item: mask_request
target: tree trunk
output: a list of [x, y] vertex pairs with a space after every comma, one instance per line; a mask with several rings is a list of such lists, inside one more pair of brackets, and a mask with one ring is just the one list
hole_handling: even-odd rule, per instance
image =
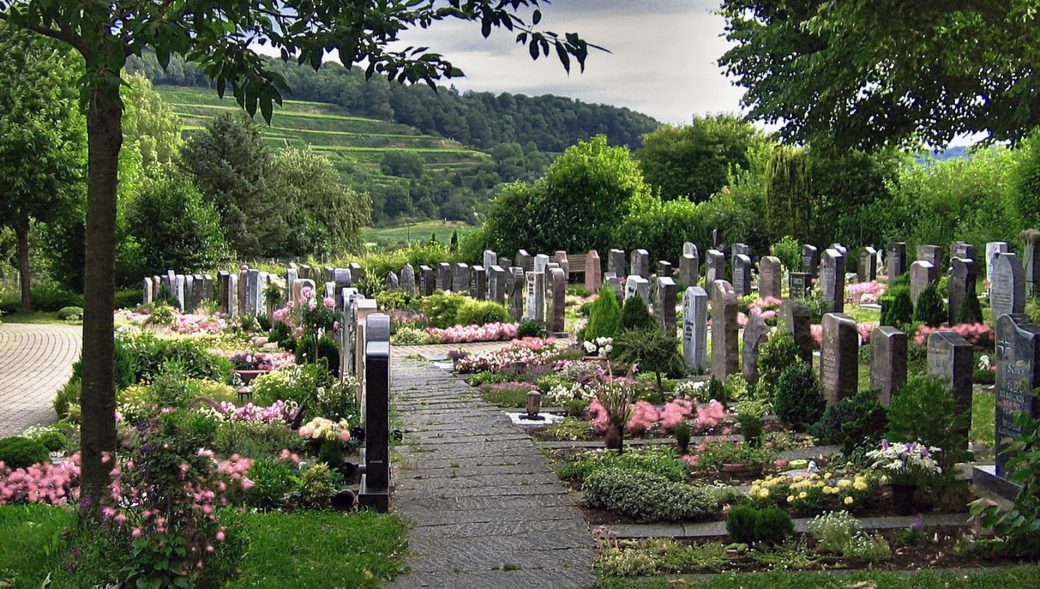
[[28, 219], [26, 222], [17, 226], [15, 231], [17, 240], [17, 253], [19, 269], [19, 275], [21, 286], [21, 311], [27, 313], [32, 312], [31, 289], [31, 281], [29, 259], [29, 245], [28, 241], [29, 227]]
[[88, 198], [87, 207], [82, 366], [81, 493], [81, 509], [96, 508], [98, 502], [106, 493], [111, 465], [102, 463], [102, 453], [112, 453], [116, 449], [113, 315], [115, 282], [116, 210], [118, 175], [118, 161], [122, 140], [121, 120], [123, 108], [119, 101], [118, 75], [115, 84], [99, 79], [91, 97], [87, 118], [88, 142]]

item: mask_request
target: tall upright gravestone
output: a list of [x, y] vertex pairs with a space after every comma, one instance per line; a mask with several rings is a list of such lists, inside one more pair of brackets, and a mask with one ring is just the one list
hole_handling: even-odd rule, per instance
[[782, 297], [781, 285], [782, 283], [782, 276], [781, 263], [780, 259], [774, 256], [764, 256], [759, 263], [759, 296], [763, 298], [768, 297], [779, 299]]
[[918, 260], [911, 264], [910, 273], [910, 288], [911, 300], [916, 308], [919, 296], [927, 287], [938, 280], [938, 272], [936, 267], [927, 261], [922, 260]]
[[820, 271], [820, 281], [822, 293], [822, 299], [828, 312], [841, 313], [844, 308], [845, 264], [845, 255], [833, 248], [829, 248], [823, 253]]
[[712, 376], [724, 381], [729, 375], [737, 373], [739, 369], [737, 311], [737, 296], [731, 284], [724, 280], [716, 280], [712, 285], [711, 316], [712, 322], [711, 331], [712, 365]]
[[858, 386], [858, 334], [855, 320], [850, 316], [839, 313], [828, 313], [823, 316], [822, 324], [820, 382], [828, 407], [838, 401], [856, 394]]
[[[976, 262], [972, 259], [963, 259], [955, 256], [951, 261], [951, 270], [948, 283], [949, 287], [949, 325], [959, 324], [966, 311], [966, 307], [974, 294], [978, 270]], [[978, 321], [982, 317], [972, 317], [972, 322]]]
[[986, 279], [991, 289], [994, 278], [994, 273], [998, 256], [1002, 253], [1007, 253], [1009, 248], [1007, 242], [988, 242], [985, 249], [986, 257]]
[[631, 275], [636, 275], [648, 280], [650, 276], [650, 262], [649, 253], [644, 249], [638, 249], [632, 252], [631, 261]]
[[516, 267], [522, 268], [525, 272], [529, 272], [533, 271], [533, 257], [525, 249], [521, 249], [516, 253], [515, 262]]
[[471, 266], [470, 287], [470, 296], [476, 300], [484, 300], [487, 295], [487, 272], [485, 268], [481, 266]]
[[869, 282], [877, 280], [877, 251], [874, 247], [867, 246], [862, 249], [859, 256], [858, 279], [861, 282]]
[[546, 296], [547, 300], [546, 316], [547, 330], [555, 334], [564, 332], [565, 314], [565, 303], [567, 279], [567, 273], [561, 268], [553, 268], [548, 275], [548, 280]]
[[358, 498], [360, 505], [382, 513], [389, 512], [390, 466], [389, 391], [390, 383], [390, 319], [386, 314], [372, 314], [367, 317], [365, 355], [365, 374], [362, 380], [365, 392], [363, 407], [365, 434], [365, 471], [362, 475]]
[[489, 269], [498, 263], [498, 258], [497, 253], [492, 250], [484, 250], [482, 257], [482, 265], [485, 269]]
[[806, 244], [801, 245], [801, 272], [807, 273], [812, 277], [816, 277], [819, 269], [819, 265], [820, 261], [818, 248], [812, 245]]
[[624, 300], [637, 296], [641, 298], [645, 304], [650, 304], [650, 294], [649, 281], [637, 275], [630, 275], [625, 282], [625, 293]]
[[437, 264], [436, 287], [437, 290], [451, 290], [452, 286], [452, 273], [451, 264], [444, 262], [442, 262]]
[[691, 286], [686, 289], [683, 300], [683, 355], [687, 368], [704, 372], [708, 367], [706, 354], [707, 350], [707, 310], [708, 294], [704, 289], [696, 286]]
[[871, 350], [870, 375], [870, 385], [871, 389], [880, 391], [879, 402], [885, 406], [889, 405], [893, 397], [897, 395], [907, 381], [907, 363], [908, 335], [901, 330], [890, 326], [879, 326], [873, 330], [870, 340]]
[[541, 323], [545, 322], [545, 292], [546, 288], [545, 283], [546, 276], [544, 272], [529, 272], [525, 274], [526, 280], [525, 291], [526, 313], [524, 316], [524, 321], [535, 321]]
[[812, 366], [814, 342], [811, 333], [811, 319], [807, 306], [800, 300], [789, 299], [783, 301], [781, 305], [781, 311], [783, 322], [783, 327], [790, 334], [799, 350], [799, 356], [807, 365]]
[[1016, 416], [1021, 413], [1033, 419], [1040, 417], [1040, 401], [1030, 393], [1040, 385], [1040, 329], [1028, 316], [1020, 314], [1004, 314], [996, 320], [996, 360], [997, 364], [996, 391], [997, 396], [996, 407], [997, 476], [1005, 476], [1006, 457], [1002, 451], [1014, 439], [1022, 435], [1022, 430], [1015, 422]]
[[893, 242], [890, 246], [888, 259], [887, 276], [889, 281], [907, 272], [906, 255], [906, 242]]
[[598, 293], [603, 284], [602, 273], [602, 267], [600, 257], [596, 250], [591, 250], [586, 254], [585, 261], [585, 288], [591, 293]]
[[506, 300], [506, 277], [507, 271], [497, 264], [491, 266], [488, 271], [488, 289], [491, 300], [499, 304], [505, 304]]
[[939, 246], [925, 244], [917, 246], [917, 260], [928, 262], [935, 268], [940, 268], [940, 264], [942, 255], [942, 248]]
[[524, 305], [526, 280], [523, 268], [518, 266], [510, 268], [507, 278], [507, 290], [510, 315], [516, 321], [521, 321], [524, 317]]
[[658, 277], [655, 292], [655, 313], [660, 324], [665, 334], [674, 337], [676, 330], [676, 306], [677, 286], [673, 278], [667, 277]]
[[457, 263], [452, 266], [452, 280], [451, 289], [453, 292], [463, 294], [468, 292], [470, 281], [470, 273], [469, 266], [464, 263]]
[[418, 277], [420, 295], [424, 296], [428, 296], [433, 294], [436, 288], [436, 274], [434, 269], [427, 265], [420, 265]]
[[554, 254], [552, 258], [554, 262], [558, 263], [563, 270], [565, 274], [569, 279], [570, 268], [570, 264], [568, 256], [566, 251], [562, 250], [557, 250]]
[[995, 322], [1001, 316], [1007, 314], [1019, 314], [1024, 313], [1025, 303], [1025, 283], [1022, 268], [1016, 255], [1012, 253], [1002, 253], [997, 256], [993, 274], [990, 298], [992, 316]]
[[679, 278], [681, 283], [688, 286], [693, 286], [697, 284], [699, 277], [699, 255], [694, 244], [687, 244], [694, 247], [689, 250], [693, 253], [684, 253], [679, 261]]
[[1036, 294], [1040, 294], [1040, 231], [1033, 229], [1029, 229], [1022, 233], [1023, 244], [1024, 248], [1023, 253], [1023, 258], [1024, 274], [1026, 295], [1031, 296]]
[[807, 297], [812, 287], [812, 275], [806, 272], [789, 272], [789, 297], [795, 299], [803, 299]]
[[[972, 381], [974, 366], [974, 352], [972, 344], [959, 334], [953, 331], [937, 331], [928, 336], [927, 351], [928, 375], [946, 382], [956, 401], [959, 412], [966, 413], [971, 411], [972, 391]], [[962, 433], [966, 447], [968, 430], [966, 425]]]
[[625, 276], [626, 265], [625, 252], [619, 249], [611, 249], [608, 253], [608, 265], [607, 272], [619, 278]]
[[402, 268], [400, 274], [400, 280], [402, 291], [403, 289], [408, 296], [415, 296], [417, 290], [415, 268], [409, 264], [405, 264]]
[[752, 312], [748, 318], [743, 334], [742, 358], [742, 373], [745, 380], [750, 384], [758, 383], [759, 375], [757, 363], [760, 348], [765, 342], [769, 333], [769, 328], [759, 312]]
[[751, 294], [751, 260], [749, 256], [745, 254], [738, 254], [733, 257], [732, 269], [733, 277], [732, 284], [738, 297], [742, 297]]
[[713, 249], [709, 249], [706, 254], [706, 283], [710, 289], [716, 280], [724, 280], [725, 274], [725, 254], [718, 250]]

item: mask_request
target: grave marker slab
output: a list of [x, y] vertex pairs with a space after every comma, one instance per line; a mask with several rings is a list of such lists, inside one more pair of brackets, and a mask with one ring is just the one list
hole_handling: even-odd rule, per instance
[[455, 293], [464, 294], [468, 292], [470, 280], [470, 272], [468, 264], [460, 262], [452, 265], [452, 276], [451, 291]]
[[710, 249], [706, 255], [706, 283], [710, 289], [716, 280], [724, 280], [725, 274], [725, 256], [720, 250]]
[[1035, 294], [1040, 294], [1040, 231], [1033, 229], [1023, 231], [1022, 235], [1024, 246], [1022, 261], [1023, 265], [1026, 295], [1031, 296]]
[[531, 272], [533, 269], [533, 258], [525, 249], [519, 249], [515, 258], [515, 265], [521, 268], [526, 272]]
[[877, 280], [877, 251], [874, 247], [867, 246], [861, 250], [859, 258], [859, 264], [857, 277], [860, 282], [871, 282]]
[[547, 329], [550, 333], [557, 334], [564, 332], [565, 318], [565, 303], [567, 279], [567, 275], [562, 268], [555, 268], [550, 271], [546, 294], [546, 317]]
[[[951, 270], [948, 281], [949, 291], [949, 325], [955, 325], [961, 323], [962, 312], [975, 291], [978, 271], [977, 265], [973, 259], [963, 259], [955, 256], [951, 261]], [[980, 319], [975, 317], [973, 321]]]
[[811, 321], [808, 307], [800, 300], [787, 299], [781, 303], [781, 312], [784, 329], [790, 334], [799, 350], [799, 357], [810, 367], [813, 363], [813, 355], [814, 341], [811, 334]]
[[670, 277], [663, 277], [659, 276], [656, 280], [655, 299], [654, 307], [655, 309], [655, 315], [665, 333], [673, 337], [676, 332], [676, 306], [677, 286], [674, 280]]
[[750, 384], [756, 384], [759, 379], [759, 374], [757, 363], [760, 348], [765, 342], [769, 333], [769, 328], [759, 312], [752, 312], [749, 316], [743, 332], [743, 346], [741, 351], [742, 359], [742, 373], [745, 380]]
[[774, 256], [764, 256], [759, 263], [759, 296], [763, 298], [770, 297], [778, 299], [782, 299], [782, 265], [780, 259]]
[[555, 251], [552, 260], [555, 261], [569, 278], [570, 270], [570, 263], [566, 251], [562, 250]]
[[591, 250], [586, 254], [585, 271], [585, 288], [591, 293], [598, 293], [602, 286], [603, 282], [601, 261], [597, 250]]
[[509, 308], [511, 317], [516, 321], [521, 321], [524, 317], [524, 305], [525, 273], [522, 267], [517, 266], [510, 268], [507, 276], [506, 290], [508, 297]]
[[994, 278], [994, 273], [998, 256], [1002, 253], [1006, 253], [1010, 250], [1007, 242], [988, 242], [986, 245], [986, 279], [991, 289]]
[[143, 304], [148, 305], [152, 304], [153, 298], [153, 294], [152, 289], [153, 283], [152, 279], [149, 277], [143, 279]]
[[649, 257], [649, 253], [644, 249], [638, 249], [632, 252], [631, 261], [631, 275], [636, 275], [648, 280], [650, 276]]
[[731, 374], [738, 373], [739, 365], [737, 313], [737, 296], [731, 284], [724, 280], [717, 280], [712, 284], [711, 319], [712, 376], [724, 381]]
[[812, 275], [806, 272], [791, 272], [789, 275], [789, 296], [794, 299], [802, 299], [806, 298], [812, 288]]
[[608, 267], [607, 272], [619, 277], [624, 275], [626, 267], [625, 252], [619, 249], [611, 249], [608, 253]]
[[1002, 452], [1012, 440], [1022, 435], [1022, 431], [1015, 423], [1015, 417], [1021, 412], [1033, 419], [1040, 417], [1040, 401], [1030, 393], [1040, 385], [1040, 329], [1028, 316], [1021, 314], [1006, 314], [999, 317], [996, 322], [996, 360], [997, 364], [996, 387], [997, 400], [996, 407], [997, 476], [1005, 476], [1006, 457]]
[[630, 275], [625, 282], [625, 292], [624, 299], [625, 301], [634, 296], [639, 296], [645, 304], [650, 305], [650, 294], [649, 281], [637, 275]]
[[820, 379], [824, 397], [828, 407], [839, 400], [856, 395], [858, 384], [858, 352], [859, 338], [855, 321], [851, 316], [840, 313], [828, 313], [823, 316], [822, 325], [821, 358]]
[[524, 321], [536, 321], [540, 323], [545, 323], [545, 294], [546, 288], [545, 273], [541, 272], [528, 272], [526, 275], [525, 305], [526, 309], [526, 313], [524, 317]]
[[887, 408], [893, 397], [897, 395], [906, 383], [907, 377], [907, 361], [908, 335], [900, 329], [889, 326], [879, 326], [873, 330], [870, 339], [871, 351], [870, 374], [870, 388], [880, 391], [879, 402]]
[[907, 272], [906, 253], [906, 242], [893, 242], [890, 246], [888, 259], [887, 276], [890, 281], [895, 278]]
[[657, 277], [673, 277], [673, 267], [671, 263], [667, 261], [663, 260], [659, 260], [657, 264]]
[[815, 278], [818, 274], [819, 268], [819, 251], [814, 245], [804, 244], [801, 247], [801, 271]]
[[834, 313], [842, 313], [844, 306], [845, 269], [845, 257], [840, 251], [829, 247], [823, 254], [820, 269], [820, 282], [822, 290], [822, 298], [828, 311]]
[[470, 297], [478, 300], [482, 300], [486, 299], [487, 294], [487, 271], [482, 266], [475, 266], [471, 268]]
[[1000, 253], [997, 257], [993, 273], [992, 286], [990, 296], [991, 309], [994, 320], [1005, 314], [1019, 314], [1024, 313], [1026, 293], [1023, 270], [1016, 255], [1012, 253]]
[[698, 248], [694, 243], [690, 242], [684, 242], [682, 255], [686, 256], [686, 255], [698, 257], [699, 255]]
[[929, 262], [934, 268], [940, 268], [942, 253], [942, 248], [939, 246], [926, 244], [917, 246], [917, 260]]
[[683, 300], [683, 356], [687, 368], [699, 371], [707, 371], [707, 312], [708, 294], [703, 288], [696, 286], [691, 286], [686, 289]]
[[[927, 348], [928, 375], [946, 382], [947, 389], [952, 393], [960, 412], [970, 412], [972, 397], [972, 380], [974, 368], [974, 352], [972, 344], [959, 334], [952, 331], [935, 331], [928, 337]], [[967, 446], [968, 425], [962, 431], [964, 448]]]
[[608, 274], [606, 278], [606, 285], [614, 290], [616, 299], [617, 299], [620, 305], [625, 301], [625, 290], [622, 281], [620, 277]]
[[696, 285], [699, 279], [699, 256], [692, 254], [684, 254], [679, 261], [679, 278], [681, 283], [685, 285], [692, 286]]
[[435, 285], [436, 289], [446, 291], [451, 290], [452, 282], [452, 271], [451, 264], [444, 262], [442, 262], [437, 264], [437, 272]]
[[732, 284], [738, 297], [742, 297], [751, 294], [751, 258], [745, 254], [738, 254], [733, 257], [732, 270]]
[[400, 275], [401, 279], [401, 287], [408, 296], [415, 296], [416, 292], [416, 277], [414, 268], [409, 264], [407, 264], [402, 267]]
[[[387, 274], [385, 283], [387, 290], [400, 290], [400, 280], [398, 276], [395, 272], [391, 271]], [[332, 283], [333, 287], [335, 283]]]
[[921, 260], [917, 260], [911, 264], [910, 271], [911, 276], [910, 281], [911, 298], [915, 308], [919, 296], [929, 285], [938, 280], [938, 270], [929, 262]]
[[534, 257], [533, 271], [537, 273], [545, 273], [547, 267], [550, 262], [549, 256], [543, 254], [539, 254]]
[[499, 265], [492, 265], [488, 272], [488, 290], [490, 294], [490, 299], [499, 304], [505, 304], [506, 300], [506, 279], [507, 271]]
[[488, 269], [498, 264], [498, 258], [497, 253], [492, 250], [484, 250], [482, 258], [482, 268]]

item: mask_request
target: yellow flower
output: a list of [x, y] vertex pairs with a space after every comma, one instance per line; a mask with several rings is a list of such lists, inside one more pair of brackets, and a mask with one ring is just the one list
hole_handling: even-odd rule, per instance
[[769, 497], [769, 490], [767, 489], [761, 489], [759, 492], [759, 497], [764, 499], [765, 498]]
[[787, 502], [789, 503], [793, 503], [795, 499], [796, 498], [792, 495], [789, 495], [787, 498]]
[[854, 501], [853, 497], [849, 496], [846, 496], [844, 500], [844, 504], [847, 505], [851, 505], [855, 502]]
[[853, 484], [853, 488], [858, 491], [862, 491], [867, 490], [868, 486], [865, 482], [861, 481], [857, 481]]
[[826, 479], [828, 479], [832, 478], [832, 473], [828, 472], [824, 475], [825, 480]]
[[806, 499], [807, 497], [807, 492], [803, 491], [798, 494], [798, 498], [801, 499]]
[[795, 476], [793, 480], [797, 483], [797, 482], [801, 482], [803, 479], [804, 478], [800, 475], [796, 476]]
[[852, 485], [852, 481], [851, 481], [847, 479], [842, 479], [838, 481], [837, 486], [840, 488], [846, 488]]

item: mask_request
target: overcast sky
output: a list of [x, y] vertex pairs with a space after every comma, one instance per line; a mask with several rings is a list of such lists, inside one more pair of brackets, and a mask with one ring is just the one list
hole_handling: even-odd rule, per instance
[[742, 92], [725, 77], [716, 62], [728, 47], [722, 36], [725, 21], [713, 13], [720, 3], [716, 0], [556, 0], [544, 7], [541, 27], [558, 33], [579, 32], [586, 41], [606, 47], [611, 53], [591, 51], [583, 75], [575, 65], [568, 77], [553, 52], [548, 60], [531, 61], [527, 48], [515, 45], [512, 33], [497, 30], [488, 41], [480, 35], [479, 24], [441, 21], [428, 30], [410, 31], [402, 39], [411, 45], [426, 45], [446, 56], [465, 72], [467, 77], [445, 81], [463, 90], [562, 95], [586, 101], [629, 107], [668, 123], [688, 123], [693, 115], [739, 111]]

